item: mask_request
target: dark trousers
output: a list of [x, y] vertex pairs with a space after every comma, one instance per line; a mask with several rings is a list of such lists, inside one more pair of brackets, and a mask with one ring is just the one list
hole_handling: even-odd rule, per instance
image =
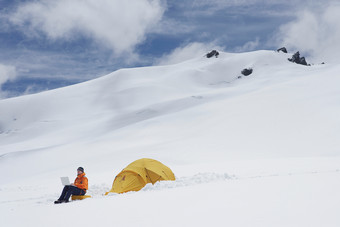
[[68, 201], [71, 195], [85, 195], [86, 191], [82, 189], [77, 188], [76, 186], [66, 185], [64, 188], [60, 197], [58, 200], [60, 201], [64, 200]]

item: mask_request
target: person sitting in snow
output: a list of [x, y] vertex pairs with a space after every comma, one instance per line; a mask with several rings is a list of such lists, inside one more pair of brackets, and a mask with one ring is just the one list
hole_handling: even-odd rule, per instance
[[86, 176], [85, 177], [84, 169], [83, 167], [79, 167], [77, 170], [77, 177], [74, 182], [73, 184], [65, 186], [60, 197], [57, 201], [53, 202], [56, 204], [69, 202], [69, 199], [71, 195], [84, 195], [86, 194], [86, 190], [88, 190], [88, 180]]

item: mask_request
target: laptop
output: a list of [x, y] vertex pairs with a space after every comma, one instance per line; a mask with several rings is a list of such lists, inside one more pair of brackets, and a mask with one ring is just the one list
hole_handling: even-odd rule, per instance
[[63, 186], [70, 185], [71, 185], [69, 178], [70, 177], [60, 177], [61, 181]]

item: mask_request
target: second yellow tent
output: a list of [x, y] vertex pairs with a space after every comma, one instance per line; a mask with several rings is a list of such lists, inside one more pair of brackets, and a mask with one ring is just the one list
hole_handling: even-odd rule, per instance
[[175, 180], [175, 177], [171, 169], [160, 162], [152, 159], [143, 158], [135, 161], [130, 164], [119, 173], [116, 177], [113, 183], [112, 188], [106, 195], [111, 192], [118, 193], [122, 193], [130, 191], [138, 191], [142, 189], [148, 182], [153, 184], [158, 181], [167, 180]]

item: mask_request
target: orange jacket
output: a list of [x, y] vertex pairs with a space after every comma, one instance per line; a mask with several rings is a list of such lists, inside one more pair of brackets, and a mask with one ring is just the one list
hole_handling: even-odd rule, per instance
[[74, 182], [74, 185], [79, 188], [79, 189], [88, 190], [88, 180], [86, 176], [85, 177], [85, 173], [81, 173], [83, 174], [78, 175]]

